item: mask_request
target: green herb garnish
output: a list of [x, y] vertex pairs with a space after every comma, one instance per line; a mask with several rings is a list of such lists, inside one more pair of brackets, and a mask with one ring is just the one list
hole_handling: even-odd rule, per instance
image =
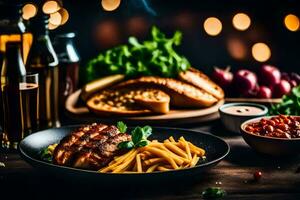
[[219, 187], [212, 187], [208, 188], [204, 191], [202, 193], [202, 197], [205, 199], [215, 199], [224, 197], [226, 194], [225, 190], [224, 190]]
[[40, 152], [40, 156], [42, 160], [48, 162], [52, 162], [53, 157], [51, 152], [50, 152], [48, 147], [45, 148]]
[[126, 142], [122, 142], [118, 144], [118, 148], [121, 149], [130, 149], [134, 148], [134, 143], [131, 141], [124, 141]]
[[293, 88], [290, 94], [282, 96], [282, 102], [278, 104], [272, 105], [272, 106], [269, 112], [269, 115], [276, 115], [280, 114], [291, 115], [300, 115], [300, 85], [298, 86]]
[[131, 134], [132, 140], [131, 141], [127, 141], [119, 143], [118, 148], [121, 149], [129, 149], [146, 146], [147, 144], [148, 146], [149, 142], [147, 139], [152, 133], [152, 129], [150, 126], [146, 126], [142, 127], [138, 126], [132, 131], [131, 130]]
[[122, 133], [125, 133], [127, 129], [127, 126], [124, 122], [120, 121], [118, 123], [117, 121], [117, 126], [118, 130]]
[[177, 77], [178, 73], [182, 71], [186, 71], [190, 66], [188, 60], [184, 57], [180, 55], [174, 50], [174, 46], [179, 46], [182, 39], [182, 34], [178, 31], [175, 32], [172, 38], [167, 38], [164, 33], [160, 31], [157, 27], [153, 26], [151, 32], [151, 39], [140, 43], [136, 37], [129, 37], [128, 44], [115, 47], [104, 52], [88, 62], [87, 66], [86, 81], [90, 81], [104, 76], [116, 74], [123, 74], [127, 77], [148, 76], [152, 76], [154, 75], [164, 77]]

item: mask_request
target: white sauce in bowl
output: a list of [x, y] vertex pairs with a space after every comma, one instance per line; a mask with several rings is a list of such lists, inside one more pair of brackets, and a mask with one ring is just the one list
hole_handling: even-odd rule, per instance
[[264, 110], [261, 108], [253, 106], [244, 106], [240, 105], [242, 106], [235, 105], [237, 106], [232, 106], [224, 108], [223, 107], [223, 112], [229, 114], [244, 116], [252, 115], [256, 115], [261, 114]]

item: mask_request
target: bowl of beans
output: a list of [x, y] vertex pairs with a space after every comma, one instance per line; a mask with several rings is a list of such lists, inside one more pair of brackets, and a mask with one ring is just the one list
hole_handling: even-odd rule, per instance
[[300, 154], [300, 116], [277, 115], [277, 116], [260, 117], [248, 120], [241, 124], [241, 132], [243, 137], [247, 144], [258, 152], [275, 156], [290, 155]]

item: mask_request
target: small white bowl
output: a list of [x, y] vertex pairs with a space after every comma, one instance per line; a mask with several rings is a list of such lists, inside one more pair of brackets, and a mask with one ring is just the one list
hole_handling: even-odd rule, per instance
[[[243, 122], [250, 119], [258, 117], [265, 116], [268, 112], [268, 108], [265, 106], [260, 104], [250, 103], [229, 103], [221, 106], [219, 109], [220, 116], [222, 123], [226, 129], [232, 132], [239, 133], [240, 133], [240, 127]], [[224, 112], [225, 107], [226, 108], [233, 107], [236, 106], [246, 106], [260, 108], [262, 111], [258, 113], [254, 113], [244, 114], [243, 115], [239, 114]]]

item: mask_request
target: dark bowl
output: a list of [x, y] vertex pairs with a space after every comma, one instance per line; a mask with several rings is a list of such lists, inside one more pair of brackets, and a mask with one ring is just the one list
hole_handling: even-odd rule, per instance
[[257, 135], [245, 130], [245, 126], [250, 123], [257, 122], [261, 119], [263, 118], [268, 119], [275, 116], [268, 116], [266, 117], [260, 117], [248, 120], [241, 124], [241, 132], [243, 137], [247, 144], [257, 151], [258, 152], [269, 155], [274, 156], [290, 156], [300, 154], [300, 138], [286, 139], [288, 138], [279, 138], [264, 136]]
[[79, 127], [80, 125], [75, 126], [69, 126], [41, 131], [30, 135], [21, 141], [19, 148], [22, 157], [30, 164], [43, 172], [51, 173], [64, 179], [73, 180], [75, 179], [81, 182], [92, 182], [109, 184], [110, 183], [127, 183], [151, 183], [159, 181], [160, 182], [170, 182], [171, 180], [195, 177], [219, 163], [229, 152], [229, 146], [225, 141], [218, 137], [204, 132], [187, 130], [183, 129], [169, 128], [153, 127], [153, 133], [150, 139], [156, 139], [162, 141], [172, 135], [177, 140], [181, 135], [196, 145], [205, 149], [207, 159], [199, 163], [194, 167], [186, 169], [177, 170], [173, 170], [165, 172], [159, 172], [135, 174], [125, 174], [99, 173], [95, 171], [79, 169], [52, 164], [42, 161], [39, 156], [40, 151], [49, 145], [54, 143], [58, 143], [63, 137], [67, 135], [73, 130]]

